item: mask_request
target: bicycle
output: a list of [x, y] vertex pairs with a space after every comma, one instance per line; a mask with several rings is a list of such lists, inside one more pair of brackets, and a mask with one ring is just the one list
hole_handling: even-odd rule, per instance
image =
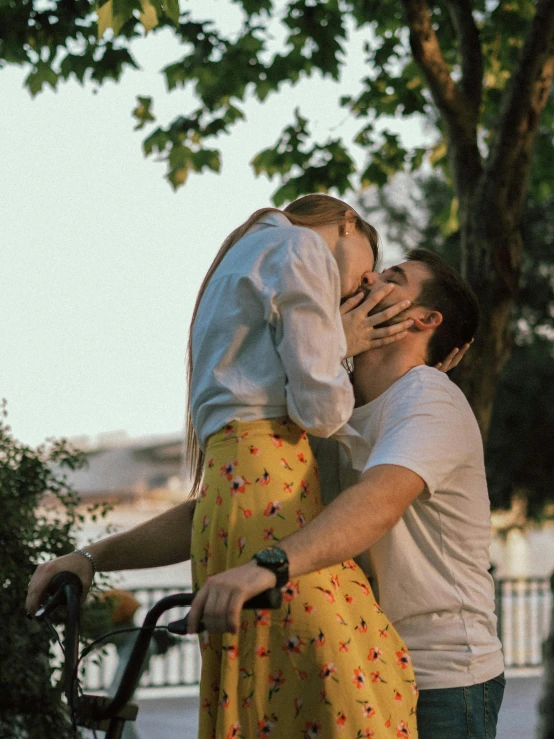
[[[178, 593], [162, 598], [147, 612], [142, 625], [131, 629], [117, 630], [118, 632], [136, 630], [138, 635], [115, 695], [111, 697], [81, 693], [77, 671], [81, 661], [95, 644], [113, 633], [107, 634], [94, 641], [79, 654], [80, 602], [83, 587], [78, 576], [71, 572], [61, 572], [54, 576], [47, 590], [48, 599], [35, 615], [37, 620], [47, 622], [51, 629], [48, 617], [59, 606], [65, 605], [67, 610], [65, 636], [63, 647], [64, 658], [63, 673], [63, 689], [71, 714], [72, 724], [75, 735], [78, 727], [105, 732], [105, 739], [120, 739], [126, 722], [137, 720], [138, 706], [131, 699], [140, 679], [141, 669], [155, 628], [165, 628], [172, 634], [183, 635], [187, 633], [187, 616], [162, 627], [157, 626], [157, 621], [163, 613], [175, 607], [191, 606], [195, 593]], [[274, 588], [264, 592], [244, 603], [243, 608], [252, 609], [275, 609], [281, 606], [281, 590]]]

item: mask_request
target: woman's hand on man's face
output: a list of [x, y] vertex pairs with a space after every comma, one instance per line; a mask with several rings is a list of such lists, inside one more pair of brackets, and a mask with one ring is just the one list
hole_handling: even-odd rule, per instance
[[347, 357], [352, 357], [365, 351], [389, 344], [404, 338], [413, 321], [409, 319], [383, 327], [375, 327], [394, 318], [410, 306], [410, 301], [402, 301], [394, 304], [370, 316], [367, 315], [394, 289], [394, 284], [384, 283], [373, 287], [371, 293], [365, 297], [363, 291], [348, 299], [340, 307], [343, 326], [347, 341]]

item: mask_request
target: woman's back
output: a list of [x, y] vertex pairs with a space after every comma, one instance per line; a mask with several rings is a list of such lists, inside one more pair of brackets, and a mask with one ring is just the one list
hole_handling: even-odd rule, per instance
[[[337, 265], [325, 242], [311, 229], [292, 226], [286, 217], [279, 213], [272, 213], [230, 249], [212, 276], [199, 305], [192, 336], [192, 371], [190, 397], [193, 421], [202, 447], [208, 437], [232, 420], [252, 420], [289, 416], [302, 427], [322, 436], [328, 436], [347, 421], [352, 407], [352, 389], [341, 364], [346, 348], [339, 312], [340, 288]], [[321, 351], [321, 343], [325, 341], [325, 351]]]

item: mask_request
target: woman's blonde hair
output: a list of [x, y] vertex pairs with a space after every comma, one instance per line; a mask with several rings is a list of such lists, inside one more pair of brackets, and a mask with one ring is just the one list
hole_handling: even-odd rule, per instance
[[[228, 251], [258, 222], [269, 213], [283, 213], [293, 226], [310, 227], [336, 223], [339, 224], [339, 233], [343, 235], [346, 220], [352, 221], [356, 230], [368, 239], [376, 263], [379, 256], [378, 234], [374, 227], [361, 218], [353, 208], [343, 201], [325, 194], [317, 193], [301, 197], [287, 205], [283, 211], [272, 207], [268, 207], [257, 210], [240, 226], [233, 231], [224, 241], [213, 261], [201, 285], [194, 308], [190, 326], [187, 350], [187, 374], [188, 396], [185, 436], [185, 468], [194, 473], [190, 497], [196, 497], [200, 490], [203, 475], [204, 455], [200, 447], [193, 424], [190, 406], [190, 397], [192, 374], [192, 332], [194, 323], [202, 297], [211, 278]], [[348, 211], [353, 214], [347, 217]]]

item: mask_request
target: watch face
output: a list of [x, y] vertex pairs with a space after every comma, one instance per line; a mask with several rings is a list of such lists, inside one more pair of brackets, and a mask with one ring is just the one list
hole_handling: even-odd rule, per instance
[[289, 567], [288, 558], [285, 552], [281, 549], [277, 547], [271, 547], [258, 552], [253, 556], [259, 566], [269, 569], [276, 575], [276, 588], [282, 588], [288, 582], [289, 576]]
[[261, 551], [256, 554], [256, 558], [259, 562], [264, 563], [271, 565], [278, 565], [283, 564], [288, 562], [288, 559], [284, 551], [276, 547], [272, 547]]

